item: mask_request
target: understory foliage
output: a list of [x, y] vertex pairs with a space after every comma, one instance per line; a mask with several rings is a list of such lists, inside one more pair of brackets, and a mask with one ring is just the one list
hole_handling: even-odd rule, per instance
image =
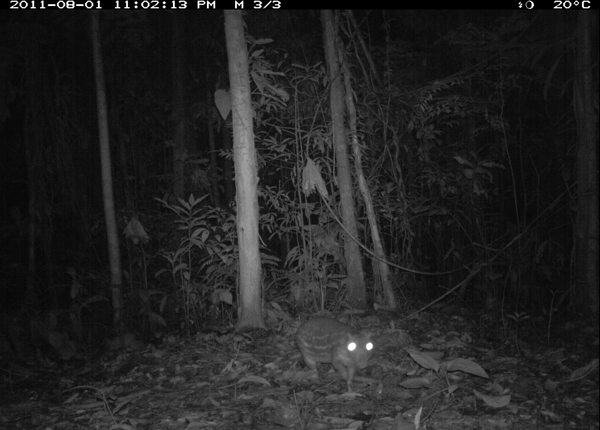
[[[499, 55], [470, 67], [457, 63], [454, 75], [427, 80], [404, 73], [416, 59], [404, 48], [393, 44], [372, 49], [373, 61], [382, 72], [383, 86], [377, 86], [357, 75], [353, 77], [364, 171], [371, 191], [388, 260], [398, 265], [426, 272], [453, 272], [445, 277], [418, 277], [397, 268], [394, 282], [401, 291], [430, 299], [463, 280], [470, 269], [481, 267], [477, 276], [457, 292], [466, 302], [495, 306], [499, 302], [509, 310], [546, 298], [543, 283], [560, 279], [567, 263], [565, 251], [556, 248], [555, 238], [541, 235], [540, 227], [557, 215], [551, 208], [545, 211], [542, 201], [537, 203], [538, 216], [525, 218], [519, 210], [528, 209], [524, 196], [545, 194], [548, 190], [534, 189], [522, 177], [514, 157], [524, 158], [512, 114], [506, 113], [506, 101], [520, 97], [535, 78], [515, 71], [508, 55]], [[326, 67], [320, 62], [310, 65], [294, 62], [270, 40], [248, 38], [259, 175], [260, 230], [263, 262], [264, 293], [267, 316], [280, 315], [283, 309], [331, 309], [343, 304], [345, 271], [337, 204], [325, 205], [324, 195], [333, 203], [338, 201], [330, 124]], [[235, 317], [238, 254], [235, 237], [235, 220], [232, 212], [213, 207], [192, 196], [187, 201], [161, 202], [178, 217], [175, 221], [179, 242], [161, 244], [158, 254], [168, 264], [157, 272], [156, 279], [170, 295], [172, 316], [178, 315], [180, 328], [201, 327], [207, 324], [229, 321]], [[480, 30], [470, 27], [465, 33], [453, 32], [440, 42], [449, 50], [459, 51], [472, 44], [475, 50]], [[356, 196], [361, 241], [369, 249], [370, 245], [362, 200]], [[370, 291], [373, 301], [383, 301], [382, 292]], [[231, 158], [231, 153], [221, 149], [221, 158]], [[318, 184], [319, 193], [313, 192], [309, 184]], [[409, 289], [420, 284], [428, 288]]]
[[[392, 19], [384, 15], [382, 39], [371, 39], [368, 59], [347, 16], [341, 20], [343, 43], [349, 63], [364, 173], [372, 195], [387, 258], [396, 265], [424, 272], [451, 272], [443, 276], [423, 277], [395, 268], [393, 281], [399, 294], [428, 301], [462, 281], [476, 267], [479, 274], [456, 293], [465, 303], [515, 311], [532, 304], [549, 313], [568, 285], [571, 247], [571, 171], [572, 125], [554, 111], [568, 81], [538, 51], [537, 40], [526, 46], [507, 43], [529, 26], [521, 15], [505, 16], [486, 26], [466, 24], [426, 41], [412, 12], [406, 12], [403, 28], [416, 34], [392, 38]], [[237, 314], [238, 259], [234, 202], [212, 202], [207, 195], [215, 182], [224, 193], [228, 178], [225, 165], [232, 159], [231, 150], [220, 147], [217, 165], [211, 165], [209, 149], [191, 144], [186, 167], [186, 199], [169, 198], [171, 168], [170, 94], [163, 78], [151, 75], [152, 65], [161, 63], [160, 53], [152, 51], [145, 64], [136, 53], [150, 49], [156, 36], [146, 23], [123, 17], [107, 18], [107, 82], [115, 160], [114, 177], [126, 258], [125, 310], [128, 324], [159, 337], [168, 330], [198, 330], [210, 325], [231, 323]], [[278, 318], [306, 310], [338, 309], [344, 306], [345, 267], [329, 109], [329, 83], [320, 50], [306, 42], [302, 55], [284, 47], [283, 41], [248, 36], [256, 149], [259, 172], [260, 227], [264, 306], [268, 317]], [[100, 213], [87, 188], [100, 187], [77, 179], [89, 174], [89, 116], [77, 107], [77, 93], [57, 76], [54, 91], [39, 91], [39, 108], [53, 111], [58, 120], [31, 128], [43, 131], [48, 145], [34, 160], [31, 174], [43, 175], [44, 196], [51, 196], [38, 211], [51, 236], [54, 228], [66, 231], [52, 245], [67, 249], [63, 285], [68, 292], [73, 278], [81, 285], [76, 294], [61, 293], [58, 300], [77, 302], [74, 313], [79, 338], [86, 309], [111, 296], [100, 266], [104, 236]], [[219, 139], [231, 132], [230, 119], [219, 118], [201, 82], [211, 81], [210, 93], [227, 87], [225, 50], [211, 34], [192, 39], [193, 47], [211, 59], [212, 69], [200, 76], [199, 58], [193, 58], [189, 92], [197, 98], [188, 107], [187, 131], [192, 142], [204, 141], [210, 127]], [[356, 186], [355, 199], [361, 244], [372, 249], [363, 202]], [[384, 303], [383, 293], [375, 287], [368, 293], [372, 302]], [[125, 43], [115, 36], [126, 27], [129, 31]], [[15, 225], [23, 230], [23, 217], [14, 212]], [[423, 44], [405, 42], [423, 37]], [[88, 226], [81, 232], [71, 226]]]

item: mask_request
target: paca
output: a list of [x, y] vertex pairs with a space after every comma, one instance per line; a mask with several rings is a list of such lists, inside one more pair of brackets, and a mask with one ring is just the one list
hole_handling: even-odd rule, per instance
[[332, 319], [319, 317], [310, 320], [301, 325], [294, 336], [306, 365], [313, 370], [317, 368], [317, 363], [331, 363], [347, 382], [349, 391], [351, 391], [351, 381], [357, 369], [363, 369], [367, 366], [374, 347], [369, 335], [364, 334], [352, 327]]

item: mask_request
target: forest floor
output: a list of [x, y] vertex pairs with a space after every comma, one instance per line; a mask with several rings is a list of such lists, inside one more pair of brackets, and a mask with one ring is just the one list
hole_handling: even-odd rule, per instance
[[476, 317], [463, 309], [448, 308], [419, 314], [407, 321], [392, 313], [381, 313], [357, 317], [353, 321], [374, 334], [376, 348], [367, 368], [356, 374], [383, 381], [382, 385], [353, 382], [354, 392], [348, 394], [345, 381], [337, 377], [330, 364], [320, 364], [321, 380], [307, 370], [292, 338], [299, 320], [289, 319], [262, 331], [237, 333], [232, 330], [204, 332], [188, 338], [165, 336], [159, 346], [137, 342], [127, 349], [91, 358], [80, 357], [67, 361], [38, 356], [18, 360], [5, 354], [0, 357], [0, 430], [146, 429], [150, 430], [245, 429], [444, 429], [599, 429], [598, 322], [578, 323], [554, 323], [561, 328], [549, 332], [542, 319], [526, 318], [517, 326], [517, 319]]

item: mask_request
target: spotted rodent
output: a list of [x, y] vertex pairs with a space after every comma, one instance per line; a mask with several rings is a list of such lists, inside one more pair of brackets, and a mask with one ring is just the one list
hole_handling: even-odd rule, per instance
[[[317, 363], [331, 363], [347, 382], [349, 392], [352, 392], [351, 383], [357, 369], [365, 369], [372, 354], [374, 345], [369, 336], [350, 326], [329, 318], [318, 317], [307, 321], [300, 326], [295, 335], [297, 345], [308, 368], [313, 370], [317, 369]], [[367, 378], [359, 378], [368, 381], [373, 381]]]

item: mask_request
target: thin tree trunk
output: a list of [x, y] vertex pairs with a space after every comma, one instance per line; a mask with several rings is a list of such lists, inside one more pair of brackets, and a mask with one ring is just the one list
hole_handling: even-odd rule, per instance
[[[321, 11], [321, 17], [324, 34], [325, 55], [328, 68], [331, 87], [330, 99], [333, 135], [333, 143], [337, 164], [337, 177], [340, 193], [342, 219], [345, 227], [351, 235], [358, 239], [358, 231], [355, 216], [352, 182], [347, 146], [346, 131], [344, 125], [344, 108], [343, 89], [340, 77], [340, 69], [338, 63], [337, 47], [335, 42], [337, 35], [337, 26], [334, 22], [334, 14], [330, 10]], [[359, 245], [344, 232], [344, 252], [348, 276], [347, 280], [348, 290], [348, 300], [350, 305], [358, 309], [366, 308], [366, 294], [362, 264]]]
[[598, 176], [598, 115], [594, 108], [593, 94], [597, 94], [596, 88], [598, 84], [597, 73], [595, 83], [592, 76], [593, 64], [597, 64], [598, 58], [592, 59], [593, 52], [597, 53], [597, 49], [592, 51], [592, 11], [579, 11], [577, 23], [577, 49], [575, 83], [574, 88], [575, 114], [577, 121], [578, 138], [577, 155], [577, 217], [575, 229], [575, 280], [573, 300], [577, 310], [587, 314], [597, 314], [599, 310], [599, 222], [598, 195], [599, 191]]
[[91, 32], [96, 92], [99, 138], [102, 186], [105, 220], [107, 236], [111, 281], [113, 314], [113, 321], [115, 328], [121, 328], [122, 296], [122, 275], [118, 233], [115, 212], [115, 208], [111, 170], [111, 160], [105, 83], [100, 41], [99, 19], [98, 12], [93, 12], [91, 16]]
[[385, 250], [379, 231], [376, 215], [373, 206], [372, 197], [362, 169], [362, 155], [358, 140], [357, 129], [356, 109], [352, 96], [353, 93], [351, 85], [351, 73], [347, 65], [344, 49], [340, 46], [338, 49], [340, 53], [341, 63], [345, 85], [346, 105], [348, 113], [350, 132], [354, 157], [354, 163], [360, 191], [364, 201], [366, 213], [370, 228], [373, 244], [374, 254], [379, 258], [373, 258], [373, 267], [376, 283], [379, 284], [383, 292], [387, 306], [393, 309], [397, 308], [393, 287], [390, 281], [389, 267], [386, 261]]
[[33, 154], [34, 150], [31, 135], [26, 141], [26, 150], [28, 181], [28, 191], [29, 195], [28, 202], [28, 212], [27, 255], [27, 271], [26, 286], [28, 302], [32, 304], [36, 303], [38, 299], [35, 286], [36, 258], [35, 248], [36, 226], [36, 165]]
[[44, 113], [40, 94], [43, 94], [43, 77], [35, 71], [40, 70], [39, 60], [40, 56], [34, 41], [30, 39], [29, 51], [27, 57], [27, 92], [28, 104], [27, 115], [23, 133], [25, 141], [25, 157], [27, 173], [28, 200], [27, 235], [27, 265], [26, 279], [27, 305], [35, 306], [43, 297], [39, 296], [36, 287], [36, 276], [38, 260], [36, 250], [36, 237], [38, 236], [39, 224], [38, 220], [41, 215], [39, 192], [44, 189], [41, 174], [43, 163], [43, 153], [40, 142], [45, 130], [42, 120]]
[[258, 237], [258, 219], [259, 215], [257, 189], [258, 180], [253, 129], [253, 117], [251, 105], [247, 49], [245, 39], [242, 12], [225, 10], [225, 28], [230, 80], [234, 146], [234, 155], [237, 213], [237, 226], [239, 257], [239, 312], [238, 329], [265, 328], [261, 311], [261, 262]]
[[[208, 136], [210, 156], [209, 179], [210, 180], [212, 204], [216, 207], [221, 207], [221, 202], [218, 179], [219, 179], [219, 174], [215, 136], [215, 124], [217, 120], [214, 107], [209, 110], [207, 121]], [[207, 100], [212, 100], [210, 89], [207, 84]], [[206, 76], [208, 83], [208, 72]]]
[[184, 51], [184, 34], [185, 18], [182, 13], [174, 12], [172, 16], [172, 75], [173, 97], [173, 123], [174, 127], [173, 144], [173, 194], [178, 198], [184, 198], [184, 174], [186, 154], [185, 141], [184, 98], [185, 87], [184, 82], [185, 78]]

